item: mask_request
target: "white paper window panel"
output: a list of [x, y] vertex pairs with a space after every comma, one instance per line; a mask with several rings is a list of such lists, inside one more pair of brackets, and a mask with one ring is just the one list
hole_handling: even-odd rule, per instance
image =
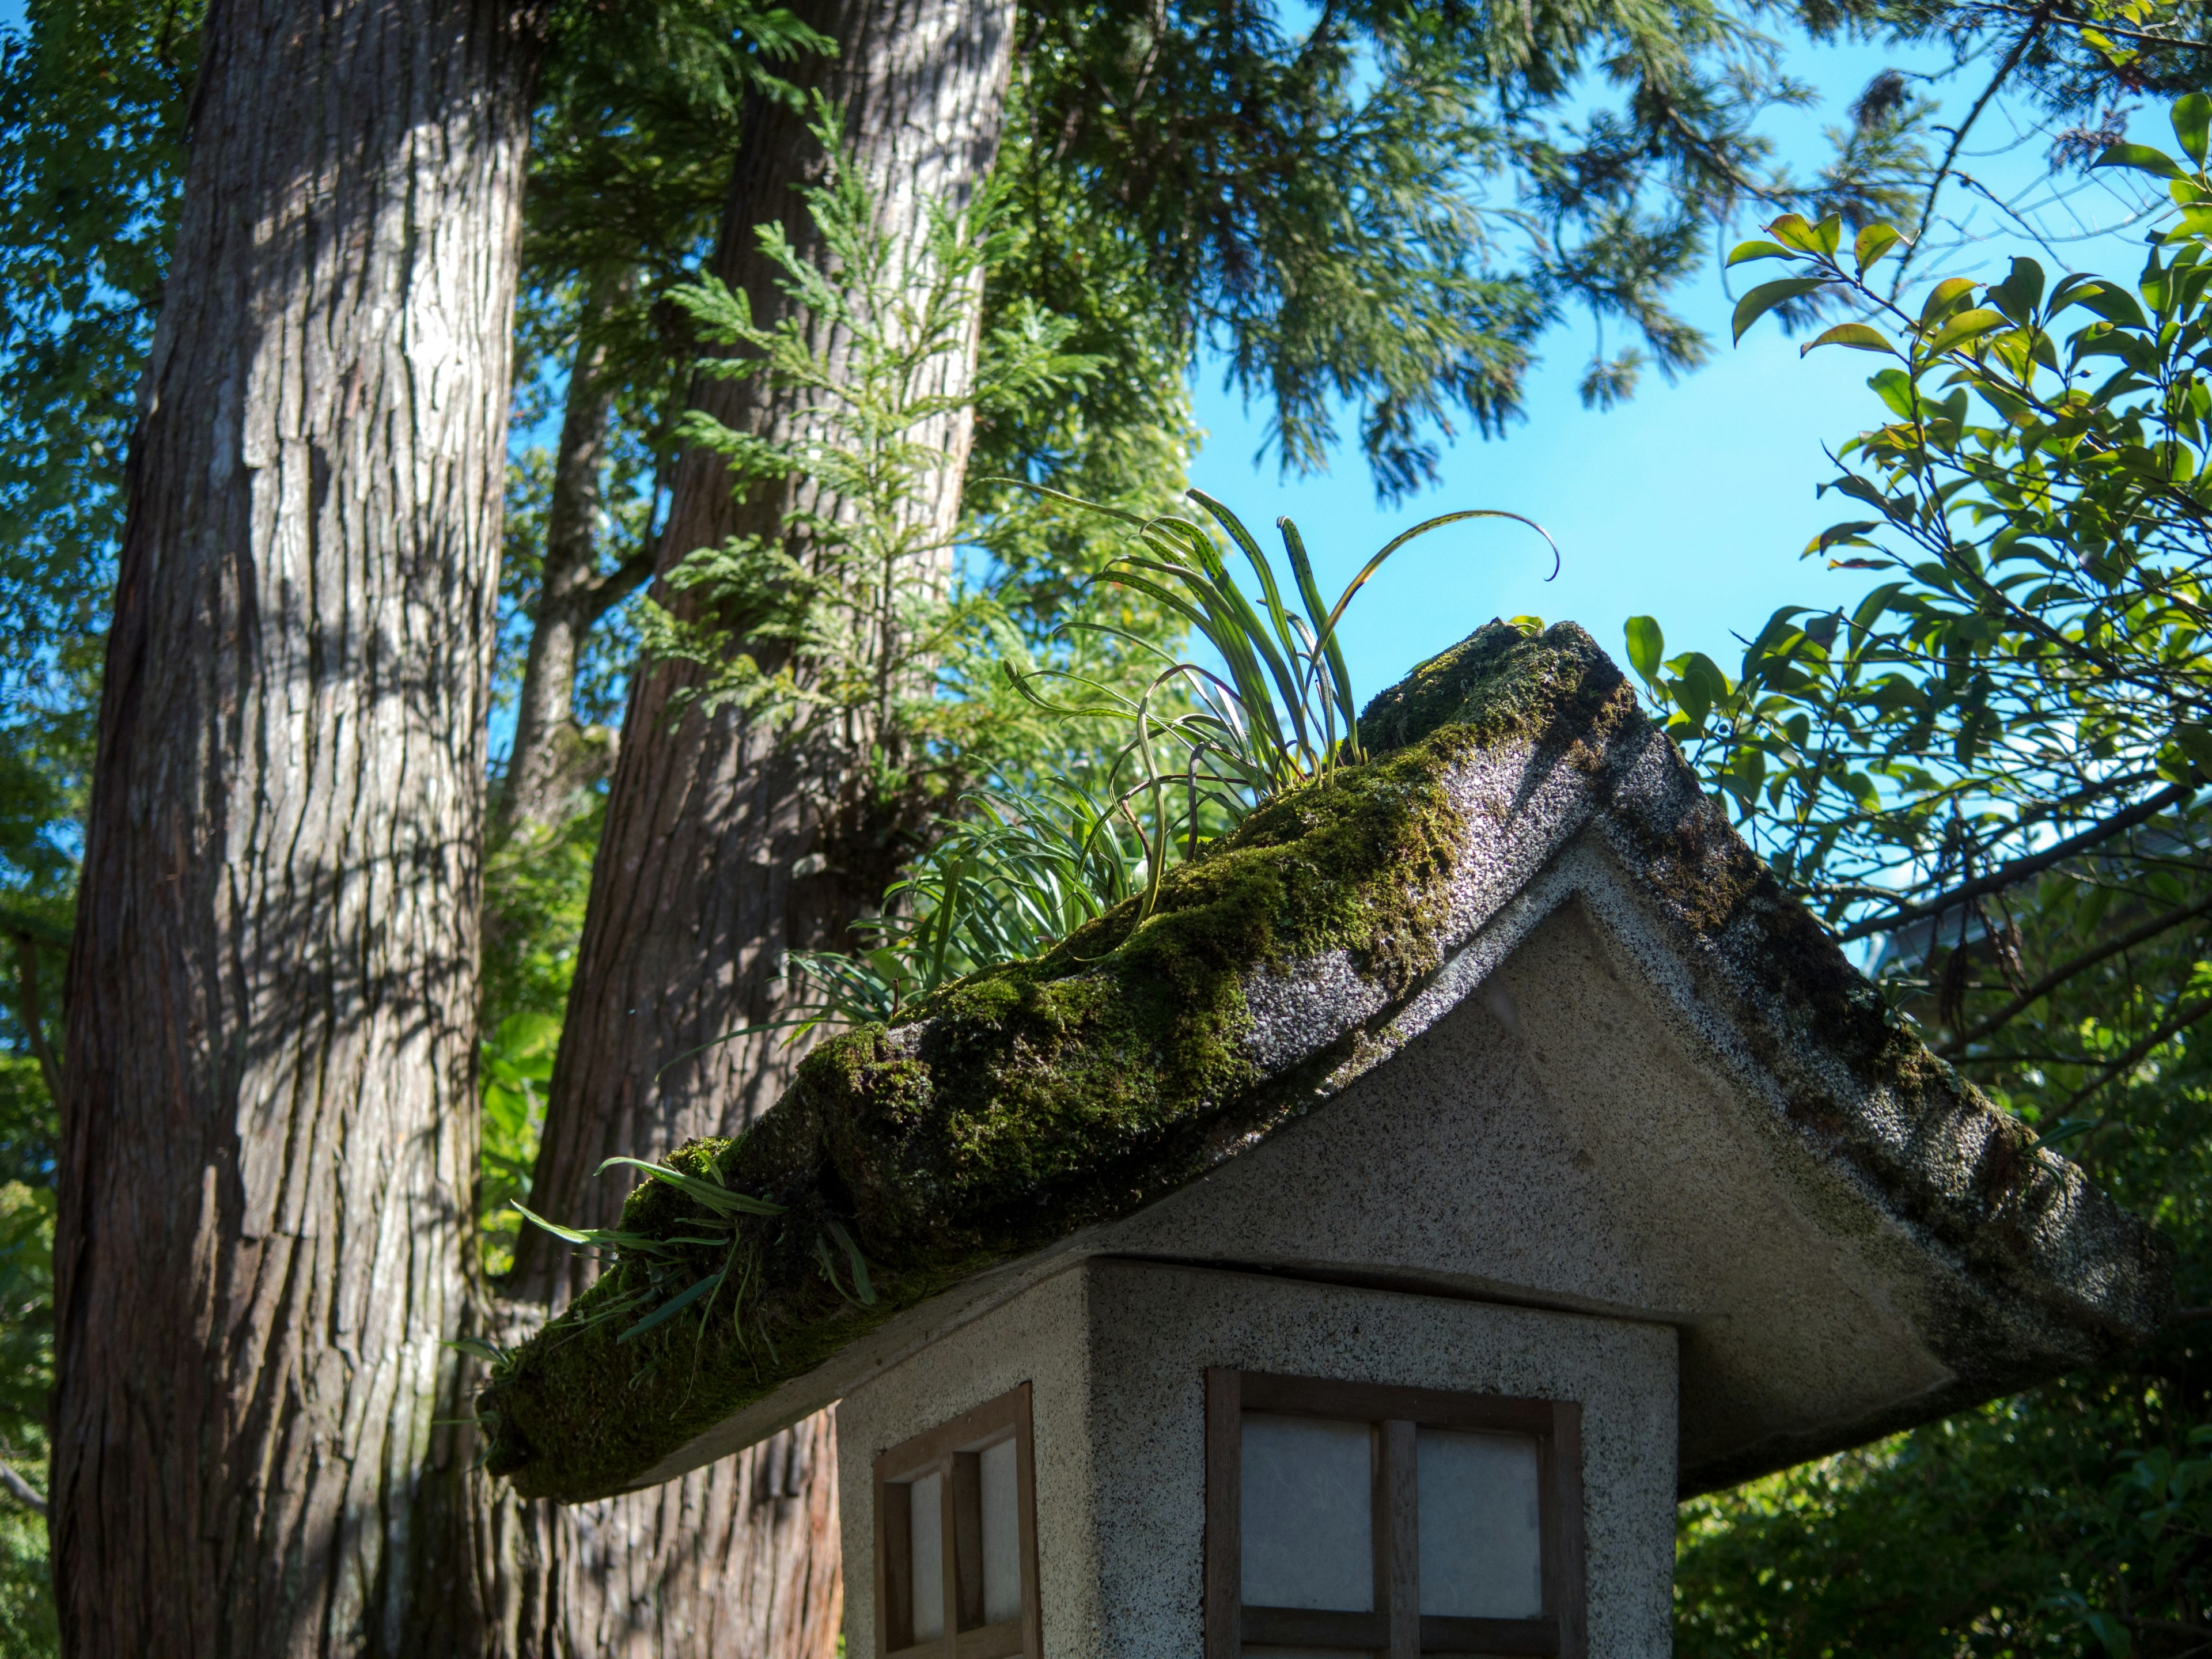
[[1420, 1612], [1425, 1615], [1504, 1619], [1534, 1618], [1543, 1612], [1538, 1455], [1535, 1441], [1525, 1436], [1423, 1429], [1416, 1436]]
[[1007, 1438], [983, 1449], [979, 1459], [984, 1623], [994, 1624], [1018, 1617], [1022, 1610], [1017, 1449], [1015, 1441]]
[[1248, 1606], [1369, 1612], [1374, 1609], [1373, 1510], [1374, 1429], [1370, 1424], [1248, 1413], [1243, 1419], [1241, 1451], [1242, 1600]]
[[945, 1632], [941, 1473], [933, 1473], [911, 1481], [908, 1489], [910, 1510], [909, 1530], [912, 1598], [911, 1634], [915, 1643], [939, 1639]]

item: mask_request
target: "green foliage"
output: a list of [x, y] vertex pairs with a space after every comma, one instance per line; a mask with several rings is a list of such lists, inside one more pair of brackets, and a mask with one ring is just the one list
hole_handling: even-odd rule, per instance
[[[898, 238], [884, 227], [865, 179], [836, 165], [805, 198], [826, 251], [822, 264], [802, 257], [773, 222], [757, 231], [793, 308], [773, 327], [755, 325], [747, 297], [712, 277], [678, 295], [710, 343], [741, 351], [702, 360], [702, 372], [732, 379], [760, 375], [811, 410], [806, 436], [782, 444], [691, 415], [684, 434], [723, 456], [741, 493], [801, 480], [799, 499], [770, 534], [745, 536], [689, 555], [665, 579], [672, 591], [698, 595], [706, 614], [688, 617], [648, 603], [643, 624], [650, 654], [697, 665], [702, 681], [681, 697], [709, 711], [735, 706], [765, 725], [801, 737], [860, 715], [872, 735], [908, 732], [922, 744], [940, 735], [947, 709], [934, 690], [937, 666], [1000, 619], [985, 595], [945, 592], [958, 538], [927, 505], [955, 459], [936, 434], [971, 404], [984, 411], [1074, 392], [1097, 366], [1063, 349], [1071, 325], [1025, 304], [1012, 307], [986, 339], [972, 386], [947, 386], [944, 365], [965, 355], [1000, 204], [989, 191], [964, 210], [933, 202], [921, 234]], [[834, 157], [841, 147], [835, 112], [817, 106], [814, 132]]]
[[1035, 957], [1147, 885], [1145, 844], [1115, 811], [1073, 779], [1041, 779], [1024, 789], [990, 788], [972, 792], [884, 895], [881, 912], [855, 926], [872, 944], [856, 952], [792, 952], [787, 962], [802, 977], [805, 1011], [790, 1022], [801, 1035], [823, 1024], [890, 1023], [921, 996], [991, 964]]
[[21, 32], [0, 32], [0, 901], [63, 927], [74, 878], [74, 829], [89, 773], [101, 637], [122, 507], [120, 488], [140, 365], [157, 312], [183, 161], [184, 97], [194, 62], [199, 4], [151, 8], [121, 0], [31, 0]]
[[[1169, 514], [1146, 517], [1071, 499], [1070, 505], [1119, 520], [1133, 530], [1126, 550], [1101, 572], [1100, 583], [1133, 590], [1205, 639], [1226, 675], [1177, 658], [1156, 641], [1107, 628], [1160, 666], [1138, 684], [1097, 678], [1070, 667], [1006, 672], [1040, 710], [1095, 734], [1087, 775], [988, 787], [967, 797], [969, 817], [941, 823], [939, 835], [886, 894], [882, 914], [861, 925], [875, 943], [861, 953], [793, 952], [790, 961], [807, 981], [808, 1006], [787, 1023], [805, 1033], [823, 1022], [890, 1021], [916, 998], [984, 968], [1038, 957], [1127, 898], [1149, 915], [1169, 871], [1203, 853], [1284, 791], [1330, 781], [1339, 767], [1364, 762], [1356, 696], [1335, 631], [1352, 601], [1387, 560], [1419, 536], [1459, 520], [1503, 517], [1542, 530], [1516, 514], [1472, 508], [1431, 519], [1396, 536], [1364, 565], [1332, 605], [1323, 599], [1296, 525], [1279, 520], [1297, 612], [1285, 602], [1283, 576], [1239, 518], [1195, 489], [1187, 493], [1257, 578], [1257, 598], [1241, 586], [1206, 525]], [[1058, 680], [1075, 700], [1057, 702], [1035, 688]]]
[[[1224, 353], [1236, 386], [1273, 404], [1272, 441], [1288, 468], [1317, 470], [1336, 439], [1336, 411], [1351, 405], [1381, 495], [1397, 499], [1435, 481], [1443, 445], [1462, 423], [1493, 436], [1516, 417], [1539, 337], [1572, 310], [1629, 334], [1634, 343], [1607, 356], [1601, 341], [1584, 393], [1594, 403], [1627, 396], [1647, 364], [1672, 378], [1705, 361], [1705, 337], [1665, 307], [1667, 292], [1700, 263], [1706, 225], [1754, 202], [1826, 211], [1870, 203], [1893, 212], [1924, 164], [1911, 131], [1925, 112], [1910, 102], [1877, 112], [1838, 137], [1836, 161], [1809, 181], [1779, 170], [1752, 127], [1762, 110], [1811, 98], [1778, 71], [1778, 49], [1741, 13], [1698, 0], [1659, 7], [1446, 8], [1406, 3], [1325, 9], [1302, 35], [1273, 8], [1097, 2], [1025, 14], [1018, 161], [1027, 175], [1083, 179], [1091, 209], [1142, 250], [1163, 309]], [[1567, 112], [1583, 96], [1594, 105], [1583, 119]]]
[[544, 1091], [550, 1082], [562, 1022], [556, 1014], [527, 1007], [487, 1025], [479, 1058], [482, 1098], [478, 1213], [484, 1273], [495, 1278], [510, 1271], [544, 1119]]
[[543, 1123], [545, 1100], [582, 929], [592, 861], [605, 817], [605, 797], [594, 793], [587, 808], [554, 829], [523, 827], [486, 849], [484, 949], [480, 982], [481, 1171], [477, 1208], [484, 1271], [494, 1278], [508, 1271]]
[[[2002, 282], [1941, 281], [1915, 311], [1876, 295], [1867, 272], [1899, 240], [1891, 226], [1868, 226], [1845, 252], [1839, 223], [1784, 217], [1736, 257], [1787, 260], [1809, 282], [1850, 295], [1880, 321], [1841, 324], [1811, 343], [1863, 349], [1893, 360], [1869, 381], [1891, 418], [1844, 446], [1834, 489], [1870, 512], [1825, 530], [1808, 552], [1883, 578], [1848, 614], [1785, 608], [1752, 641], [1735, 680], [1700, 656], [1666, 661], [1656, 623], [1641, 618], [1630, 654], [1670, 723], [1790, 880], [1852, 939], [1918, 925], [1964, 951], [1978, 939], [1997, 978], [1954, 986], [1940, 999], [1946, 1048], [1968, 1065], [2001, 1026], [2051, 988], [2021, 960], [2008, 908], [2029, 877], [2044, 878], [2038, 904], [2073, 903], [2072, 945], [2112, 942], [2146, 922], [2197, 932], [2200, 785], [2212, 756], [2212, 678], [2204, 668], [2212, 477], [2206, 446], [2212, 360], [2212, 188], [2202, 164], [2115, 151], [2106, 161], [2165, 176], [2173, 204], [2169, 226], [2134, 283], [2085, 274], [2051, 280], [2033, 260], [2015, 259]], [[2150, 1052], [2131, 1045], [2117, 1054], [2055, 1051], [2039, 1059], [2042, 1080], [2088, 1097]], [[2193, 956], [2170, 963], [2145, 1039], [2153, 1047], [2212, 1005], [2188, 993]], [[2109, 959], [2086, 952], [2050, 966], [2060, 983]], [[2188, 148], [2202, 94], [2177, 105], [2174, 125]], [[1775, 288], [1771, 283], [1741, 301], [1742, 326]]]
[[[2127, 1623], [2110, 1610], [2112, 1592], [2136, 1578], [2172, 1582], [2159, 1559], [2179, 1549], [2192, 1555], [2212, 1510], [2206, 1501], [2205, 1429], [2190, 1431], [2177, 1455], [2161, 1444], [2156, 1395], [2105, 1380], [1995, 1404], [1898, 1438], [1771, 1476], [1740, 1492], [1693, 1501], [1680, 1513], [1674, 1650], [1686, 1659], [1854, 1652], [2002, 1656], [2131, 1651]], [[2194, 1623], [2193, 1607], [2142, 1607], [2134, 1618]], [[2149, 1633], [2145, 1652], [2180, 1651], [2172, 1637]]]
[[[1820, 1656], [1844, 1651], [2176, 1656], [2199, 1650], [2212, 1628], [2212, 1332], [2191, 1319], [2121, 1360], [1918, 1431], [1693, 1503], [1683, 1510], [1677, 1583], [1678, 1653]], [[2068, 1146], [2121, 1202], [2154, 1220], [2180, 1248], [2180, 1297], [2201, 1310], [2212, 1286], [2212, 1055], [2177, 1041], [2135, 1073], [2111, 1102], [2112, 1127]], [[2106, 988], [2027, 1027], [2087, 1042], [2124, 1040], [2087, 1005], [2104, 999], [2115, 1023], [2127, 1018], [2126, 998]], [[2046, 948], [2039, 931], [2071, 932], [2069, 915], [2027, 915], [2028, 953]], [[2031, 1118], [2042, 1115], [2033, 1090], [1999, 1092], [2001, 1103]]]
[[46, 1520], [0, 1496], [0, 1659], [48, 1659], [60, 1651], [58, 1620], [48, 1583]]
[[[33, 1052], [60, 1053], [60, 989], [76, 879], [76, 831], [90, 773], [102, 638], [122, 509], [121, 483], [141, 362], [154, 328], [182, 169], [184, 120], [201, 6], [147, 7], [118, 0], [31, 0], [22, 31], [0, 33], [0, 1460], [36, 1488], [45, 1486], [46, 1397], [52, 1384], [54, 1109]], [[0, 1659], [58, 1651], [44, 1519], [0, 1492]], [[21, 977], [26, 945], [40, 1013], [33, 1030]]]
[[[601, 483], [607, 520], [594, 538], [618, 565], [629, 559], [650, 563], [657, 539], [656, 515], [691, 373], [693, 344], [668, 295], [692, 276], [719, 224], [747, 98], [793, 96], [777, 71], [831, 45], [783, 8], [755, 6], [745, 0], [665, 0], [650, 6], [562, 6], [554, 13], [532, 139], [518, 303], [515, 428], [524, 432], [542, 423], [578, 366], [612, 410]], [[541, 573], [545, 514], [553, 483], [551, 453], [542, 446], [522, 448], [511, 469], [502, 592], [501, 691], [510, 691], [520, 673]], [[579, 669], [578, 700], [586, 723], [605, 720], [619, 708], [638, 641], [619, 611], [593, 629]]]
[[[54, 1203], [53, 1164], [59, 1126], [36, 1063], [28, 1058], [0, 1054], [0, 1460], [37, 1489], [45, 1487], [46, 1402], [53, 1376], [52, 1262]], [[0, 1491], [0, 1659], [58, 1652], [58, 1633], [47, 1574], [46, 1521]]]
[[132, 423], [137, 374], [157, 312], [182, 169], [185, 103], [196, 51], [198, 3], [152, 8], [127, 0], [29, 0], [24, 33], [0, 34], [0, 701], [16, 709], [32, 690], [70, 699], [70, 676], [82, 665], [53, 659], [61, 635], [95, 634], [105, 622], [105, 590], [120, 522], [122, 470]]
[[[2130, 144], [2102, 157], [2162, 181], [2171, 203], [2137, 278], [2051, 275], [2021, 258], [2000, 281], [1942, 280], [1914, 307], [1877, 290], [1875, 266], [1905, 249], [1896, 227], [1781, 217], [1733, 257], [1795, 268], [1739, 301], [1738, 333], [1773, 307], [1815, 291], [1848, 298], [1862, 313], [1812, 342], [1887, 358], [1870, 383], [1886, 418], [1841, 447], [1836, 489], [1862, 513], [1816, 538], [1808, 554], [1879, 578], [1848, 610], [1784, 609], [1751, 641], [1736, 678], [1696, 653], [1669, 657], [1656, 619], [1631, 621], [1628, 655], [1672, 732], [1788, 879], [1849, 939], [1880, 940], [1880, 982], [1952, 1061], [2179, 1243], [2180, 1297], [2200, 1311], [2212, 1298], [2212, 1054], [2195, 1036], [2212, 1004], [2212, 871], [2206, 866], [2206, 583], [2212, 508], [2206, 425], [2212, 356], [2212, 193], [2201, 138], [2212, 100], [2191, 93], [2171, 112], [2181, 158]], [[1894, 1441], [1691, 1505], [1682, 1530], [1679, 1646], [1686, 1653], [2194, 1654], [2212, 1641], [2212, 1355], [2192, 1318], [2119, 1363]]]
[[[1259, 1089], [1244, 976], [1342, 948], [1388, 1000], [1405, 995], [1436, 967], [1449, 906], [1450, 855], [1464, 830], [1444, 776], [1485, 738], [1485, 730], [1455, 724], [1395, 752], [1277, 798], [1206, 858], [1176, 866], [1149, 918], [1127, 903], [1073, 933], [1041, 961], [1004, 964], [938, 991], [908, 1014], [938, 1022], [919, 1054], [877, 1025], [839, 1035], [813, 1049], [779, 1105], [738, 1140], [689, 1143], [667, 1160], [674, 1171], [726, 1189], [714, 1198], [658, 1177], [630, 1197], [619, 1231], [658, 1241], [658, 1254], [608, 1237], [615, 1267], [531, 1343], [502, 1358], [483, 1403], [495, 1434], [488, 1464], [527, 1494], [576, 1498], [613, 1488], [702, 1429], [813, 1366], [885, 1317], [981, 1269], [1087, 1224], [1121, 1215], [1209, 1167], [1217, 1137], [1267, 1133], [1299, 1109], [1297, 1096]], [[1543, 682], [1520, 690], [1516, 717], [1553, 730], [1581, 719], [1592, 685], [1620, 689], [1578, 630], [1543, 647], [1503, 629], [1521, 651], [1488, 652], [1486, 664]], [[620, 1343], [648, 1301], [734, 1269], [743, 1294], [722, 1294], [695, 1323], [689, 1312]], [[757, 1255], [735, 1257], [720, 1229], [698, 1224], [738, 1194], [782, 1206], [779, 1217], [733, 1218]], [[830, 1245], [835, 1218], [864, 1254], [875, 1301], [866, 1302]], [[689, 1262], [684, 1273], [655, 1277], [670, 1254]]]

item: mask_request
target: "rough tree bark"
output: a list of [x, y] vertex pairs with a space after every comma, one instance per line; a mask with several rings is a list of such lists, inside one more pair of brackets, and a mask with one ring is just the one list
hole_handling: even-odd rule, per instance
[[[538, 1212], [585, 1225], [612, 1223], [628, 1183], [592, 1177], [607, 1155], [657, 1156], [691, 1136], [734, 1133], [776, 1099], [798, 1055], [771, 1036], [714, 1041], [775, 1014], [786, 949], [845, 945], [848, 924], [878, 899], [898, 859], [901, 804], [873, 800], [866, 790], [866, 732], [800, 751], [727, 716], [666, 718], [684, 673], [658, 669], [639, 674], [628, 708], [532, 1196]], [[823, 1658], [832, 1650], [842, 1599], [835, 1565], [834, 1428], [820, 1417], [793, 1431], [793, 1440], [715, 1465], [653, 1492], [520, 1518], [532, 1539], [538, 1605], [565, 1598], [564, 1637], [575, 1651]], [[1015, 23], [1012, 0], [817, 0], [801, 14], [841, 47], [808, 74], [845, 112], [846, 164], [862, 170], [897, 237], [918, 235], [931, 203], [966, 200], [994, 161]], [[716, 269], [768, 326], [788, 308], [757, 246], [755, 227], [776, 220], [803, 254], [823, 253], [796, 190], [821, 179], [826, 159], [797, 112], [763, 99], [750, 110], [720, 234]], [[774, 531], [794, 499], [768, 490], [738, 501], [718, 458], [695, 452], [678, 466], [659, 568], [731, 536]], [[696, 401], [732, 428], [781, 438], [804, 428], [805, 402], [751, 381], [705, 380]], [[589, 1265], [535, 1232], [520, 1249], [511, 1288], [550, 1312], [585, 1287]], [[920, 510], [948, 531], [957, 511], [969, 424], [963, 416], [923, 436], [957, 458]], [[804, 1471], [793, 1498], [759, 1502], [760, 1468]], [[943, 370], [955, 388], [973, 374], [973, 343]], [[598, 1550], [619, 1539], [620, 1564]]]
[[494, 839], [503, 840], [519, 830], [556, 829], [576, 812], [580, 793], [605, 774], [606, 745], [595, 744], [574, 716], [578, 660], [589, 635], [607, 611], [644, 584], [653, 572], [653, 553], [642, 549], [607, 572], [599, 569], [598, 526], [612, 398], [606, 377], [606, 348], [590, 335], [588, 317], [566, 387], [541, 568], [509, 758], [499, 793]]
[[466, 1499], [458, 1355], [475, 1280], [475, 981], [485, 744], [521, 195], [540, 8], [483, 0], [217, 0], [206, 20], [182, 216], [136, 430], [67, 1005], [70, 1097], [60, 1162], [52, 1538], [64, 1645], [76, 1656], [415, 1654], [476, 1647]]

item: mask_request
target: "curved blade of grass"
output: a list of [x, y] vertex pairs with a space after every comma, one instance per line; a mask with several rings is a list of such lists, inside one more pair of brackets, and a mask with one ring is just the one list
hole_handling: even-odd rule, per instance
[[1305, 609], [1328, 670], [1336, 704], [1348, 733], [1356, 732], [1357, 715], [1351, 678], [1339, 641], [1326, 620], [1327, 611], [1303, 538], [1292, 520], [1286, 515], [1277, 520]]
[[1393, 538], [1364, 565], [1338, 599], [1322, 630], [1324, 641], [1333, 637], [1334, 629], [1352, 598], [1389, 556], [1411, 540], [1450, 523], [1480, 518], [1506, 519], [1535, 530], [1554, 553], [1554, 569], [1546, 580], [1555, 579], [1560, 568], [1560, 553], [1556, 543], [1540, 524], [1524, 515], [1500, 509], [1466, 509], [1430, 519]]
[[620, 1164], [636, 1168], [653, 1178], [675, 1187], [721, 1213], [771, 1216], [784, 1214], [784, 1206], [725, 1188], [711, 1182], [685, 1174], [664, 1164], [622, 1155], [606, 1159], [594, 1174], [601, 1174]]
[[1070, 719], [1096, 717], [1127, 718], [1130, 711], [1116, 703], [1073, 708], [1048, 702], [1029, 685], [1030, 680], [1046, 678], [1059, 678], [1099, 690], [1097, 683], [1063, 670], [1044, 669], [1023, 672], [1002, 663], [1006, 677], [1017, 693], [1043, 712]]
[[876, 1297], [865, 1257], [855, 1242], [842, 1224], [833, 1217], [824, 1218], [824, 1227], [843, 1249], [849, 1261], [860, 1302], [864, 1305], [873, 1305]]
[[[1199, 489], [1190, 488], [1184, 492], [1188, 498], [1197, 501], [1224, 528], [1244, 554], [1259, 578], [1264, 599], [1278, 643], [1285, 653], [1296, 656], [1297, 646], [1272, 564], [1255, 539], [1230, 508]], [[1303, 698], [1292, 699], [1295, 714]]]
[[[1248, 678], [1240, 671], [1244, 661], [1263, 665], [1298, 730], [1300, 741], [1306, 740], [1297, 678], [1284, 658], [1285, 649], [1297, 654], [1270, 572], [1266, 581], [1272, 615], [1279, 627], [1279, 637], [1272, 637], [1257, 612], [1215, 555], [1211, 543], [1196, 526], [1189, 526], [1194, 551], [1203, 549], [1202, 574], [1172, 564], [1161, 572], [1185, 583], [1199, 594], [1207, 618], [1197, 625], [1228, 662], [1240, 683]], [[1253, 708], [1273, 705], [1255, 673], [1243, 695]], [[1121, 564], [1150, 564], [1124, 557]], [[1243, 539], [1256, 550], [1247, 532]]]
[[619, 1334], [616, 1340], [618, 1344], [626, 1343], [665, 1322], [719, 1286], [727, 1271], [726, 1264], [724, 1268], [696, 1282], [685, 1290], [664, 1303]]
[[537, 1226], [571, 1243], [607, 1248], [622, 1248], [648, 1250], [658, 1247], [661, 1241], [650, 1235], [611, 1230], [576, 1230], [550, 1221], [517, 1201], [509, 1206]]
[[1146, 518], [1101, 503], [1092, 501], [1025, 479], [999, 476], [984, 476], [975, 479], [976, 483], [1009, 484], [1036, 495], [1136, 526], [1141, 530], [1152, 521]]
[[[1230, 670], [1237, 698], [1251, 720], [1264, 726], [1277, 749], [1286, 749], [1268, 682], [1272, 678], [1288, 701], [1296, 683], [1270, 643], [1261, 635], [1259, 619], [1246, 603], [1240, 619], [1237, 605], [1222, 589], [1185, 568], [1124, 559], [1108, 568], [1108, 576], [1148, 594], [1180, 614], [1217, 649]], [[1200, 604], [1195, 606], [1158, 582], [1120, 573], [1130, 568], [1155, 569], [1198, 592]]]

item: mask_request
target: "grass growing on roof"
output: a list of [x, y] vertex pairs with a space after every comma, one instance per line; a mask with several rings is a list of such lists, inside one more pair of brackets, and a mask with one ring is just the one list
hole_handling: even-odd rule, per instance
[[[671, 1157], [672, 1169], [781, 1209], [706, 1233], [708, 1206], [667, 1182], [649, 1182], [629, 1200], [621, 1230], [660, 1242], [659, 1255], [622, 1249], [600, 1282], [529, 1343], [501, 1358], [480, 1403], [492, 1437], [487, 1462], [527, 1495], [579, 1498], [621, 1489], [678, 1447], [900, 1311], [975, 1273], [1164, 1195], [1294, 1113], [1361, 1034], [1356, 1029], [1289, 1076], [1262, 1075], [1244, 1044], [1253, 1025], [1243, 986], [1254, 974], [1341, 949], [1395, 1006], [1438, 963], [1452, 864], [1465, 832], [1443, 781], [1455, 765], [1486, 744], [1553, 727], [1569, 743], [1629, 709], [1621, 678], [1581, 629], [1565, 624], [1539, 638], [1494, 623], [1424, 671], [1425, 702], [1415, 711], [1386, 694], [1369, 713], [1398, 723], [1369, 738], [1395, 750], [1265, 805], [1217, 849], [1168, 873], [1149, 916], [1133, 901], [1087, 925], [1040, 960], [992, 968], [932, 994], [895, 1028], [868, 1024], [824, 1042], [807, 1058], [781, 1102], [738, 1140], [690, 1142]], [[744, 1257], [742, 1295], [725, 1287], [702, 1299], [708, 1306], [621, 1341], [633, 1320], [601, 1316], [635, 1295], [669, 1250], [692, 1252], [691, 1284]], [[872, 1302], [819, 1244], [842, 1227], [866, 1255]]]

